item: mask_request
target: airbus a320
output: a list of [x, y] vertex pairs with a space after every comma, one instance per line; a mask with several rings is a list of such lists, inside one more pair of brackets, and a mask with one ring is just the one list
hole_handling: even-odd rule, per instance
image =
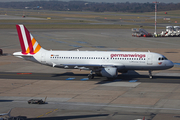
[[13, 53], [14, 56], [45, 65], [61, 68], [69, 69], [73, 69], [90, 70], [90, 74], [88, 76], [89, 80], [94, 78], [94, 74], [96, 74], [109, 78], [114, 78], [118, 76], [118, 72], [124, 73], [130, 70], [144, 70], [149, 71], [149, 77], [152, 78], [152, 72], [150, 71], [159, 70], [163, 70], [171, 68], [174, 66], [173, 62], [169, 60], [164, 56], [160, 54], [151, 52], [128, 52], [122, 51], [118, 52], [112, 51], [62, 51], [46, 50], [40, 46], [40, 45], [27, 29], [24, 25], [20, 24], [21, 25], [16, 25], [17, 31], [19, 37], [19, 41], [21, 46], [21, 52], [17, 52]]

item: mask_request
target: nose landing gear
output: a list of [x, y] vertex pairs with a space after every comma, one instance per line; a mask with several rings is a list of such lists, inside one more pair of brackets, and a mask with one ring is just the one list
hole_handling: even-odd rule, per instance
[[150, 69], [149, 72], [149, 78], [152, 79], [153, 78], [152, 74], [152, 71]]
[[89, 74], [88, 77], [90, 79], [94, 79], [94, 74]]
[[89, 79], [94, 79], [94, 75], [92, 70], [91, 72], [88, 76]]

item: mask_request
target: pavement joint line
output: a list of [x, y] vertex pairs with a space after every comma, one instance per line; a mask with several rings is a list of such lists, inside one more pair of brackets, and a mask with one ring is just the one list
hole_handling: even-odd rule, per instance
[[31, 73], [16, 73], [18, 74], [22, 74], [24, 75], [29, 74], [33, 74]]
[[164, 42], [157, 41], [149, 40], [145, 39], [147, 40], [143, 39], [137, 39], [135, 40], [139, 40], [143, 41], [141, 40], [145, 41], [158, 43], [170, 45], [174, 45], [179, 46], [179, 44], [175, 44]]
[[[76, 48], [76, 47], [82, 47], [82, 46], [78, 46], [79, 45], [69, 44], [69, 43], [77, 43], [72, 41], [68, 41], [68, 42], [63, 42], [68, 40], [60, 39], [64, 41], [58, 41], [58, 39], [51, 35], [48, 34], [45, 35], [48, 36], [49, 38], [52, 38], [52, 39], [46, 39], [50, 41], [53, 41], [53, 42], [63, 43], [69, 46], [72, 46]], [[68, 42], [70, 42], [68, 43]]]
[[107, 107], [122, 108], [127, 108], [131, 109], [129, 108], [134, 109], [144, 109], [159, 110], [169, 110], [180, 111], [180, 108], [160, 108], [150, 107], [146, 107], [132, 106], [121, 106], [116, 104], [116, 105], [102, 104], [92, 104], [88, 103], [90, 104], [86, 103], [62, 103], [50, 102], [48, 103], [54, 104], [52, 103], [57, 104], [71, 105], [86, 106], [101, 107]]

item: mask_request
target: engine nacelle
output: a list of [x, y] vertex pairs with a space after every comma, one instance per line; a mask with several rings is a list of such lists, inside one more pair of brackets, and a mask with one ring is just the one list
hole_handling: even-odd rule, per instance
[[117, 72], [123, 73], [127, 73], [129, 71], [127, 70], [120, 70]]
[[118, 75], [118, 73], [117, 68], [113, 67], [109, 67], [105, 68], [102, 68], [101, 72], [100, 72], [102, 76], [112, 78], [113, 77], [117, 77]]
[[102, 77], [101, 71], [97, 71], [99, 72], [95, 72], [96, 75]]

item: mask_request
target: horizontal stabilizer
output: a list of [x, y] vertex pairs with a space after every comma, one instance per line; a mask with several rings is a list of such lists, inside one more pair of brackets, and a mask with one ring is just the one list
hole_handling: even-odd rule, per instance
[[22, 54], [22, 52], [16, 52], [12, 54], [15, 56], [19, 56], [28, 57], [32, 57], [34, 55], [30, 54]]

